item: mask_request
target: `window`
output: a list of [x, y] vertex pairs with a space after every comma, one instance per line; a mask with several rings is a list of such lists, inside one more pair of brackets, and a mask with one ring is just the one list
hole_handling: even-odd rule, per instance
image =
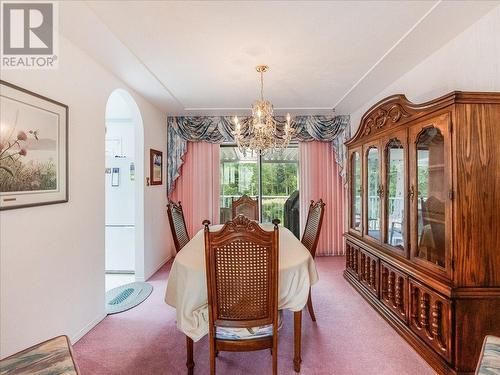
[[278, 218], [284, 226], [288, 228], [299, 237], [299, 198], [298, 194], [299, 184], [298, 146], [293, 145], [284, 150], [260, 156], [253, 154], [243, 155], [235, 145], [221, 145], [220, 176], [221, 180], [220, 191], [221, 223], [231, 219], [231, 206], [232, 200], [237, 198], [244, 194], [259, 200], [259, 210], [262, 222], [266, 223]]

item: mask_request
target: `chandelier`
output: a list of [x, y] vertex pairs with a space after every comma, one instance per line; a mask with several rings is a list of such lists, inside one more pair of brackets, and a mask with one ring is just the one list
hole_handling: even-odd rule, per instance
[[273, 115], [273, 106], [270, 101], [264, 100], [263, 89], [263, 73], [267, 72], [269, 68], [267, 65], [260, 65], [255, 68], [260, 75], [260, 100], [255, 101], [252, 106], [252, 116], [242, 124], [235, 115], [234, 120], [235, 129], [232, 133], [239, 149], [245, 154], [247, 150], [261, 154], [267, 151], [273, 151], [286, 148], [295, 133], [295, 129], [291, 125], [291, 119], [290, 114], [286, 114], [286, 121], [282, 129], [277, 129], [277, 121]]

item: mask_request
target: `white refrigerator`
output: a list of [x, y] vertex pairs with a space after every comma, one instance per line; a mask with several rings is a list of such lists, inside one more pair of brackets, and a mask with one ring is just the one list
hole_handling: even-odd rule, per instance
[[106, 212], [105, 221], [106, 225], [105, 236], [106, 255], [105, 260], [105, 266], [106, 272], [135, 272], [135, 165], [133, 159], [126, 157], [116, 157], [106, 156], [106, 176], [105, 180], [106, 188]]

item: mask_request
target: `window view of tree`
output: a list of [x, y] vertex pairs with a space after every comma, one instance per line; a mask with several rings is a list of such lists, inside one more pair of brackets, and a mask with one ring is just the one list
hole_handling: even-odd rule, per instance
[[[256, 155], [243, 155], [235, 146], [221, 146], [221, 165], [220, 169], [221, 187], [220, 205], [221, 209], [221, 221], [227, 220], [230, 211], [232, 200], [237, 198], [244, 194], [260, 200], [262, 213], [261, 214], [262, 222], [271, 222], [275, 217], [285, 224], [285, 203], [294, 192], [298, 191], [298, 147], [291, 147], [285, 150], [264, 155], [260, 157]], [[292, 206], [289, 202], [288, 206]]]
[[235, 163], [231, 162], [229, 163], [223, 163], [222, 168], [223, 170], [221, 174], [222, 183], [221, 187], [223, 188], [224, 192], [223, 196], [231, 196], [238, 197], [244, 194], [251, 196], [258, 196], [258, 166], [256, 162], [252, 163]]
[[285, 220], [284, 215], [285, 203], [292, 193], [298, 190], [298, 148], [289, 148], [289, 149], [262, 157], [262, 222], [269, 222], [277, 217], [283, 224]]

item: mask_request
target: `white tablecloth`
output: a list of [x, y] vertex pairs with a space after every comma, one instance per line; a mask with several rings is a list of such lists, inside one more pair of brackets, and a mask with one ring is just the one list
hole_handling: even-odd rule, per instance
[[[165, 302], [176, 309], [177, 327], [196, 342], [208, 333], [207, 289], [206, 284], [204, 246], [204, 237], [203, 229], [198, 232], [184, 248], [177, 254], [171, 269], [166, 291]], [[319, 281], [314, 261], [309, 252], [295, 236], [286, 228], [280, 226], [279, 231], [280, 238], [279, 261], [279, 310], [286, 309], [293, 311], [300, 311], [306, 305], [310, 286]], [[273, 224], [260, 224], [263, 229], [269, 231], [273, 230]], [[215, 225], [210, 227], [211, 231], [219, 230], [223, 225]]]

